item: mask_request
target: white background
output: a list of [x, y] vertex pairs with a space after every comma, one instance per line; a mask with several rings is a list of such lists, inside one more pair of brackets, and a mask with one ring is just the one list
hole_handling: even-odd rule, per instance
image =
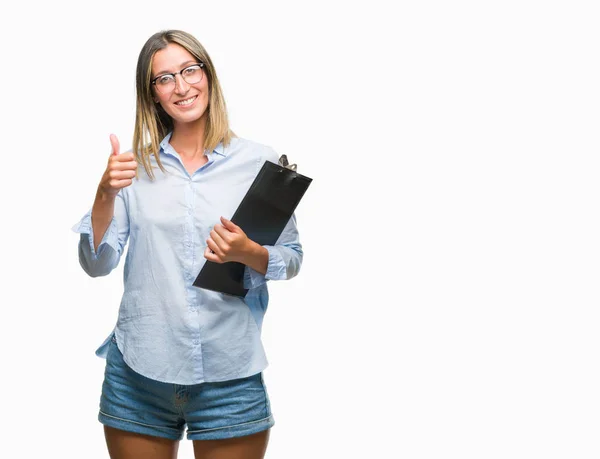
[[[110, 150], [109, 133], [117, 133], [123, 146], [130, 146], [134, 119], [134, 70], [139, 50], [150, 35], [166, 27], [191, 31], [207, 48], [219, 74], [235, 132], [283, 152], [314, 180], [296, 212], [306, 259], [298, 278], [270, 285], [271, 299], [262, 334], [271, 366], [264, 372], [276, 421], [267, 454], [267, 459], [322, 458], [598, 458], [600, 418], [599, 323], [600, 229], [599, 204], [600, 43], [599, 12], [593, 1], [440, 1], [396, 2], [395, 11], [386, 1], [350, 2], [104, 1], [97, 6], [59, 0], [45, 3], [19, 2], [1, 12], [2, 194], [2, 259], [1, 320], [3, 448], [12, 447], [11, 457], [107, 458], [102, 429], [96, 418], [104, 364], [93, 352], [114, 325], [122, 287], [122, 265], [107, 278], [90, 279], [76, 261], [78, 236], [70, 229], [91, 205]], [[193, 458], [190, 441], [180, 445], [180, 458]]]

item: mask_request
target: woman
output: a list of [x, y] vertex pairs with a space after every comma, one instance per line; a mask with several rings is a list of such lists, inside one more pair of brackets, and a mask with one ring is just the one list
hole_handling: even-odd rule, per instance
[[[233, 214], [265, 160], [277, 162], [277, 154], [270, 148], [235, 136], [229, 128], [225, 103], [212, 61], [200, 43], [188, 33], [171, 29], [151, 36], [139, 54], [136, 76], [137, 108], [132, 152], [120, 153], [119, 140], [111, 134], [112, 151], [92, 208], [73, 229], [80, 234], [79, 257], [83, 269], [92, 277], [106, 275], [116, 267], [128, 241], [129, 245], [124, 265], [124, 290], [116, 325], [96, 354], [107, 359], [98, 418], [103, 425], [111, 459], [133, 458], [156, 459], [174, 458], [186, 426], [188, 439], [193, 440], [196, 458], [263, 458], [273, 422], [262, 374], [267, 362], [259, 334], [268, 301], [267, 281], [293, 278], [301, 268], [302, 250], [293, 216], [275, 246], [261, 246], [249, 239], [242, 230], [225, 217]], [[192, 283], [206, 260], [217, 263], [233, 261], [246, 265], [244, 282], [249, 291], [244, 299], [194, 287]]]

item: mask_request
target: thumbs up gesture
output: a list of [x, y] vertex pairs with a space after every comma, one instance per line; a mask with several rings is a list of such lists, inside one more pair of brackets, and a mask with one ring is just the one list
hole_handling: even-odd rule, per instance
[[103, 175], [99, 185], [99, 190], [110, 197], [115, 197], [121, 189], [132, 184], [132, 179], [136, 176], [136, 172], [138, 164], [133, 153], [131, 152], [120, 154], [120, 144], [115, 134], [110, 134], [110, 141], [112, 148], [111, 154], [109, 158], [107, 167]]

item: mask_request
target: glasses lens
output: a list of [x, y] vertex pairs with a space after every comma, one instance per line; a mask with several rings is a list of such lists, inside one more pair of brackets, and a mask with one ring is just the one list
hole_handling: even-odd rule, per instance
[[193, 65], [186, 68], [181, 72], [181, 74], [185, 81], [189, 84], [194, 84], [198, 83], [202, 80], [203, 74], [202, 68], [200, 64], [196, 65]]
[[156, 80], [155, 83], [156, 89], [161, 93], [165, 94], [171, 92], [175, 87], [175, 80], [172, 75], [164, 75]]

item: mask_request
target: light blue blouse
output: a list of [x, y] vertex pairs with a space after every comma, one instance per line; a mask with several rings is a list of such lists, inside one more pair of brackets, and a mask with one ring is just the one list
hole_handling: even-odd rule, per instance
[[266, 159], [277, 164], [278, 156], [272, 148], [241, 138], [234, 138], [226, 148], [221, 143], [211, 152], [206, 152], [209, 161], [190, 176], [177, 153], [169, 143], [170, 133], [161, 143], [160, 159], [167, 173], [162, 173], [152, 158], [156, 179], [151, 182], [141, 165], [132, 185], [121, 190], [116, 198], [114, 216], [96, 252], [93, 246], [91, 209], [72, 229], [79, 234], [79, 258], [81, 266], [92, 277], [107, 275], [116, 267], [129, 242], [124, 267], [124, 290], [115, 327], [95, 353], [105, 358], [108, 343], [114, 333], [125, 362], [139, 374], [158, 381], [187, 385], [246, 377], [262, 371], [268, 364], [261, 340], [261, 326], [268, 302], [267, 280], [291, 279], [299, 272], [303, 255], [294, 215], [274, 246], [265, 246], [269, 253], [267, 274], [263, 275], [246, 266], [244, 285], [250, 289], [244, 299], [196, 288], [192, 284], [206, 260], [203, 255], [210, 232], [221, 216], [230, 219]]

